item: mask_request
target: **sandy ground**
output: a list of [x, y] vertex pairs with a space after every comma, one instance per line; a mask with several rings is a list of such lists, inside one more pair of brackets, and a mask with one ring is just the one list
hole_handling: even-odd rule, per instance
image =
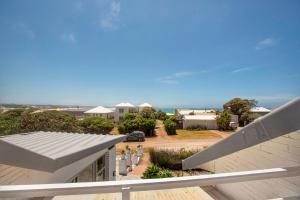
[[157, 120], [156, 129], [155, 127], [156, 136], [148, 138], [146, 138], [144, 142], [125, 142], [117, 144], [117, 151], [119, 152], [123, 149], [128, 145], [130, 148], [135, 149], [140, 143], [146, 150], [151, 147], [156, 148], [171, 148], [178, 149], [182, 148], [193, 149], [201, 149], [209, 146], [213, 144], [230, 135], [230, 133], [221, 132], [216, 130], [211, 131], [216, 134], [218, 137], [212, 138], [190, 139], [175, 139], [170, 136], [168, 136], [161, 122]]
[[[149, 155], [146, 151], [150, 148], [155, 148], [178, 149], [184, 148], [189, 149], [202, 149], [207, 147], [213, 144], [230, 135], [230, 133], [223, 132], [215, 130], [211, 131], [216, 134], [216, 138], [188, 139], [175, 139], [171, 137], [173, 136], [168, 136], [161, 122], [157, 121], [156, 127], [155, 132], [156, 130], [156, 137], [146, 138], [145, 142], [125, 142], [117, 144], [117, 151], [120, 152], [123, 148], [124, 150], [127, 144], [131, 149], [135, 149], [139, 144], [143, 145], [144, 149], [144, 153], [141, 161], [139, 165], [134, 168], [132, 172], [129, 172], [127, 176], [118, 176], [117, 178], [118, 180], [135, 179], [139, 179], [142, 175], [145, 170], [150, 163], [149, 159]], [[119, 155], [118, 158], [119, 160]], [[117, 165], [118, 167], [118, 162]]]

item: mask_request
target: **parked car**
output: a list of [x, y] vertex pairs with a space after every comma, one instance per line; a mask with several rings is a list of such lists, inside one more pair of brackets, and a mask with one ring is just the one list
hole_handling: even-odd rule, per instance
[[134, 131], [128, 134], [127, 135], [126, 141], [145, 141], [145, 133], [141, 131]]
[[230, 122], [230, 124], [229, 124], [231, 128], [235, 130], [236, 128], [237, 130], [238, 124], [239, 123], [234, 122]]

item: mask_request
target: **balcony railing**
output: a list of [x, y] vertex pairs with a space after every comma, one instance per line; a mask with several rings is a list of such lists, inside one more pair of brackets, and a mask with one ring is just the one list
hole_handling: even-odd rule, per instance
[[285, 177], [291, 177], [300, 176], [300, 166], [294, 166], [296, 167], [275, 168], [259, 170], [223, 173], [195, 176], [178, 177], [174, 178], [155, 179], [133, 180], [112, 181], [102, 182], [71, 183], [53, 184], [18, 185], [0, 186], [0, 198], [18, 198], [22, 197], [25, 198], [36, 197], [38, 198], [68, 195], [90, 194], [105, 193], [122, 193], [122, 200], [130, 200], [130, 192], [137, 191], [160, 190], [178, 188], [200, 186], [207, 186], [228, 183], [243, 182], [257, 180], [269, 179]]

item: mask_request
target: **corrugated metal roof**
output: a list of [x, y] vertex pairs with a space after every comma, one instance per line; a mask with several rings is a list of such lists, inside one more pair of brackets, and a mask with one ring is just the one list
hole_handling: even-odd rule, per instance
[[0, 139], [0, 163], [10, 165], [33, 169], [44, 171], [54, 172], [56, 170], [92, 154], [98, 152], [124, 140], [125, 136], [98, 135], [94, 134], [67, 133], [62, 132], [32, 132], [34, 133], [18, 134], [2, 137]]

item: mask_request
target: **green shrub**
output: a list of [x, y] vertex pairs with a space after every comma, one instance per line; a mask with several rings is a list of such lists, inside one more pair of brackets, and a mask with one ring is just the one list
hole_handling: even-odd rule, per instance
[[41, 131], [46, 131], [69, 132], [82, 132], [80, 127], [79, 127], [76, 118], [64, 112], [56, 111], [47, 111], [34, 113], [32, 109], [14, 109], [1, 114], [0, 115], [0, 135], [7, 135], [20, 133], [24, 132]]
[[143, 108], [138, 114], [140, 117], [145, 118], [155, 119], [155, 109], [153, 108], [149, 108], [145, 107], [147, 108]]
[[143, 174], [142, 178], [145, 179], [162, 178], [172, 177], [172, 175], [170, 171], [166, 169], [163, 169], [154, 164], [150, 164], [147, 168]]
[[89, 133], [102, 134], [106, 134], [110, 132], [113, 128], [114, 126], [111, 120], [108, 120], [101, 117], [93, 116], [95, 117], [89, 117], [84, 119], [79, 122], [79, 124], [82, 129], [84, 133]]
[[163, 120], [163, 121], [167, 119], [168, 117], [166, 113], [160, 110], [159, 111], [155, 113], [155, 118], [159, 120]]
[[150, 161], [154, 164], [160, 167], [173, 170], [178, 170], [182, 169], [182, 160], [196, 153], [198, 151], [194, 151], [182, 149], [178, 151], [172, 150], [164, 150], [150, 149], [149, 151], [150, 157]]
[[124, 134], [126, 134], [135, 131], [142, 131], [144, 132], [146, 136], [152, 136], [154, 135], [155, 123], [155, 119], [143, 117], [139, 115], [138, 116], [132, 115], [125, 115], [125, 116], [118, 124], [118, 129], [119, 133]]
[[177, 127], [176, 123], [169, 119], [166, 119], [163, 123], [165, 127], [165, 129], [168, 135], [176, 135], [176, 125]]
[[223, 131], [227, 130], [231, 130], [232, 128], [230, 126], [231, 117], [229, 113], [226, 111], [225, 111], [221, 113], [217, 116], [217, 123], [218, 129]]
[[191, 130], [198, 131], [207, 130], [207, 127], [206, 126], [196, 125], [197, 126], [192, 126], [187, 128], [187, 130]]
[[167, 116], [167, 118], [168, 119], [176, 123], [177, 119], [177, 116], [175, 115], [171, 115]]

